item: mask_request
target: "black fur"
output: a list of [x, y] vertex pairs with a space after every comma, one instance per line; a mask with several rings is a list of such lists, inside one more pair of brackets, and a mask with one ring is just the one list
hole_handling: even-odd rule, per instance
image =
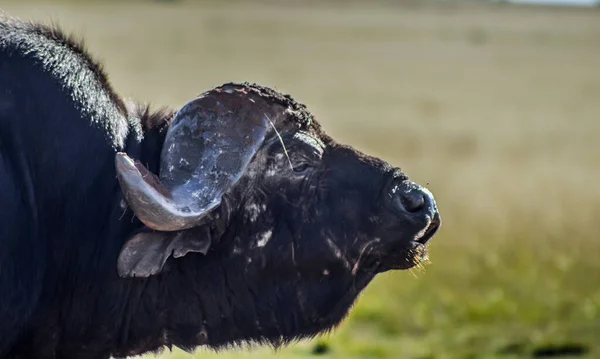
[[[157, 173], [162, 143], [174, 110], [152, 111], [146, 106], [125, 103], [112, 90], [100, 66], [87, 53], [82, 46], [57, 29], [0, 17], [0, 358], [104, 358], [125, 356], [160, 350], [164, 346], [177, 346], [189, 351], [203, 344], [216, 349], [249, 342], [278, 346], [334, 328], [344, 317], [360, 292], [378, 272], [390, 269], [382, 264], [388, 252], [394, 252], [394, 266], [409, 267], [413, 258], [408, 241], [425, 223], [393, 213], [379, 201], [389, 181], [406, 178], [386, 163], [337, 144], [327, 136], [304, 106], [283, 95], [257, 85], [241, 84], [247, 91], [257, 91], [293, 109], [288, 113], [291, 126], [281, 135], [290, 159], [285, 156], [279, 139], [272, 139], [258, 154], [243, 178], [226, 197], [207, 227], [193, 229], [198, 236], [210, 236], [213, 244], [206, 255], [194, 253], [167, 262], [164, 272], [150, 278], [124, 279], [117, 276], [116, 266], [118, 254], [125, 241], [144, 227], [125, 206], [114, 169], [115, 151], [124, 151]], [[323, 153], [293, 136], [300, 130], [323, 142]]]

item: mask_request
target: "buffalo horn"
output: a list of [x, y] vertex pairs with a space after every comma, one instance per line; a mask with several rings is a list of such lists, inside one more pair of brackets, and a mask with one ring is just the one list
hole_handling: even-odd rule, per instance
[[280, 106], [275, 106], [255, 93], [251, 94], [235, 86], [224, 86], [212, 90], [185, 104], [175, 116], [167, 131], [161, 154], [159, 178], [155, 176], [140, 163], [133, 160], [123, 153], [117, 153], [115, 161], [117, 174], [124, 195], [136, 216], [147, 226], [153, 229], [163, 231], [175, 231], [190, 228], [199, 225], [209, 212], [220, 204], [222, 196], [239, 180], [251, 160], [262, 144], [269, 130], [269, 115], [276, 116], [286, 110]]

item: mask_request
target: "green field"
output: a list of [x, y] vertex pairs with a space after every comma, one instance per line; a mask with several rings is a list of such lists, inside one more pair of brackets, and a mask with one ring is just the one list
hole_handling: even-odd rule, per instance
[[561, 350], [582, 358], [600, 358], [600, 10], [468, 5], [402, 6], [386, 0], [371, 5], [291, 1], [263, 3], [247, 2], [155, 2], [145, 1], [102, 4], [52, 4], [48, 0], [37, 3], [3, 1], [1, 8], [14, 16], [55, 22], [85, 38], [90, 51], [102, 60], [114, 86], [122, 95], [157, 104], [177, 107], [201, 92], [228, 81], [252, 81], [276, 87], [306, 104], [334, 138], [399, 165], [415, 180], [429, 186], [436, 196], [445, 225], [430, 246], [431, 262], [425, 269], [384, 274], [369, 286], [346, 321], [331, 335], [274, 352], [268, 348], [229, 351], [217, 354], [201, 349], [193, 355], [174, 350], [160, 358], [296, 358], [318, 355], [324, 358], [506, 358], [557, 357]]

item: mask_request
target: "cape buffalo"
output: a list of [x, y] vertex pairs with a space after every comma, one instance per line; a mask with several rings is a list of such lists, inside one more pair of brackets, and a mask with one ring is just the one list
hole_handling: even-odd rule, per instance
[[360, 292], [379, 272], [413, 267], [425, 256], [425, 245], [441, 224], [432, 193], [410, 181], [398, 168], [340, 144], [326, 134], [305, 106], [271, 89], [253, 84], [226, 84], [199, 95], [177, 111], [150, 111], [148, 107], [126, 103], [113, 91], [100, 65], [89, 56], [83, 46], [56, 28], [2, 16], [0, 26], [0, 358], [94, 358], [124, 357], [175, 346], [188, 350], [202, 345], [215, 348], [242, 343], [281, 345], [332, 329], [343, 319]]

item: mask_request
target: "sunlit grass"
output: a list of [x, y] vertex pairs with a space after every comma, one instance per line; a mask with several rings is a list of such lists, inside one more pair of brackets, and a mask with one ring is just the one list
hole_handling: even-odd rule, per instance
[[276, 352], [266, 348], [218, 353], [200, 350], [193, 356], [179, 351], [164, 354], [163, 358], [298, 358], [313, 355], [334, 358], [522, 358], [557, 347], [594, 358], [600, 355], [600, 138], [600, 11], [468, 6], [416, 7], [355, 5], [351, 7], [322, 4], [316, 9], [297, 3], [283, 7], [244, 1], [230, 7], [215, 1], [163, 2], [129, 2], [123, 5], [41, 5], [9, 3], [1, 8], [15, 15], [46, 20], [51, 18], [87, 38], [88, 47], [103, 61], [118, 92], [144, 101], [177, 107], [204, 90], [228, 81], [254, 81], [280, 88], [306, 104], [334, 137], [403, 167], [413, 179], [429, 186], [436, 196], [445, 223], [430, 247], [430, 262], [422, 269], [382, 275], [366, 290], [349, 317], [334, 334]]

